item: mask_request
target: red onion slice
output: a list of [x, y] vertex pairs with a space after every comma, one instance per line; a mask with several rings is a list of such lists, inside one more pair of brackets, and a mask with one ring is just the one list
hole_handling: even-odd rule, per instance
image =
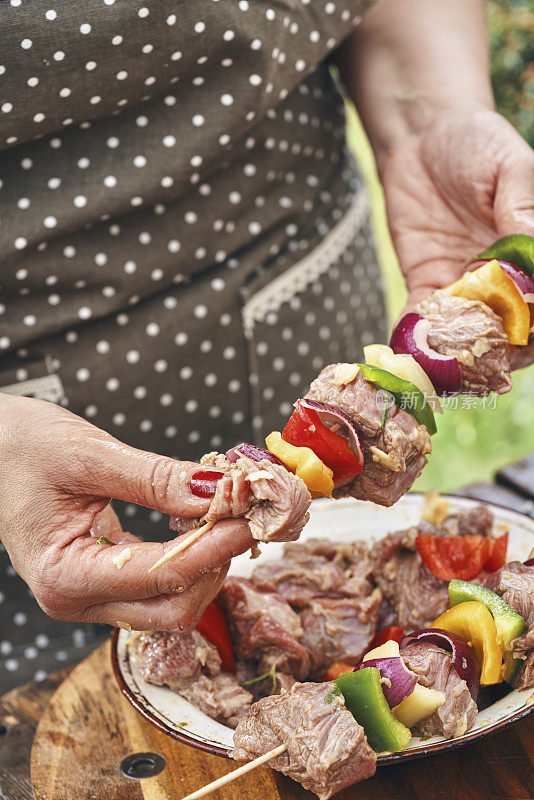
[[305, 398], [297, 400], [297, 403], [305, 408], [311, 409], [317, 413], [322, 424], [331, 429], [336, 425], [340, 428], [334, 431], [346, 437], [350, 448], [357, 456], [362, 466], [364, 462], [364, 455], [357, 429], [354, 423], [348, 415], [339, 409], [326, 403]]
[[189, 487], [192, 494], [198, 497], [207, 499], [211, 498], [215, 495], [217, 483], [224, 475], [224, 473], [216, 470], [200, 470], [193, 474], [189, 482]]
[[[522, 295], [526, 303], [534, 304], [534, 282], [530, 276], [524, 270], [510, 262], [496, 259], [504, 272], [511, 278]], [[483, 259], [469, 264], [469, 272], [477, 268], [488, 262], [491, 259]]]
[[417, 675], [407, 668], [402, 658], [398, 657], [386, 657], [366, 660], [356, 667], [354, 671], [369, 667], [376, 667], [383, 678], [387, 679], [389, 683], [382, 683], [382, 690], [390, 708], [394, 708], [398, 705], [412, 693], [417, 682]]
[[524, 564], [524, 565], [528, 567], [534, 566], [534, 558], [530, 558], [522, 563]]
[[456, 357], [443, 355], [433, 350], [429, 347], [427, 338], [431, 325], [430, 321], [418, 314], [410, 312], [401, 319], [392, 334], [390, 344], [395, 353], [412, 355], [424, 370], [428, 376], [438, 395], [448, 395], [457, 394], [461, 391], [462, 383], [460, 366]]
[[260, 447], [252, 444], [245, 443], [241, 443], [232, 448], [225, 453], [225, 456], [228, 461], [235, 463], [240, 457], [245, 456], [256, 462], [260, 462], [262, 460], [267, 460], [272, 463], [282, 466], [285, 466], [283, 462], [275, 455]]
[[437, 629], [422, 629], [405, 636], [401, 644], [401, 654], [404, 647], [415, 642], [430, 646], [435, 645], [452, 655], [452, 665], [460, 678], [465, 680], [473, 700], [477, 701], [479, 690], [479, 667], [470, 647], [459, 637], [444, 630], [436, 628]]

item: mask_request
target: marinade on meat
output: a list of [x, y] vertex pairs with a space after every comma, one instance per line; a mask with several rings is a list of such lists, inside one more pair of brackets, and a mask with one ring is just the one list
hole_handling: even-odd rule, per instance
[[242, 658], [255, 661], [258, 665], [258, 674], [268, 671], [274, 664], [279, 671], [302, 679], [306, 677], [309, 669], [309, 655], [302, 643], [303, 629], [298, 615], [282, 597], [272, 592], [260, 592], [249, 579], [229, 577], [225, 581], [219, 595], [226, 610], [232, 631], [236, 652]]
[[436, 578], [424, 565], [417, 551], [415, 541], [418, 536], [424, 533], [436, 534], [439, 530], [431, 522], [423, 521], [419, 525], [409, 529], [392, 533], [378, 541], [371, 550], [374, 577], [388, 605], [390, 624], [398, 624], [408, 631], [429, 626], [448, 606], [448, 596], [447, 583]]
[[356, 665], [367, 649], [375, 634], [381, 599], [381, 592], [375, 589], [368, 597], [348, 597], [339, 599], [321, 598], [313, 600], [301, 613], [302, 626], [305, 631], [301, 642], [310, 654], [311, 664], [310, 676], [320, 679], [329, 665], [337, 660]]
[[197, 707], [208, 716], [230, 727], [235, 728], [240, 720], [248, 711], [253, 700], [252, 694], [242, 687], [234, 675], [226, 672], [222, 672], [212, 677], [202, 674], [192, 683], [180, 692], [183, 697]]
[[197, 630], [188, 633], [178, 632], [144, 632], [137, 638], [137, 662], [139, 671], [143, 679], [155, 685], [166, 685], [174, 691], [180, 692], [200, 677], [202, 671], [211, 676], [217, 675], [221, 670], [221, 660], [216, 647]]
[[478, 709], [472, 698], [466, 683], [453, 668], [450, 654], [434, 645], [430, 646], [424, 643], [414, 642], [401, 650], [401, 655], [407, 667], [418, 675], [418, 681], [421, 685], [445, 693], [445, 702], [430, 716], [420, 721], [413, 729], [414, 734], [425, 737], [442, 735], [446, 738], [458, 738], [472, 727]]
[[486, 506], [478, 505], [463, 512], [448, 515], [441, 524], [440, 529], [440, 533], [447, 536], [478, 535], [485, 537], [491, 537], [493, 532], [494, 515]]
[[282, 695], [265, 698], [254, 704], [238, 725], [234, 735], [234, 760], [249, 761], [282, 744], [286, 745], [286, 751], [270, 761], [269, 765], [301, 783], [305, 788], [312, 791], [322, 800], [326, 800], [342, 789], [373, 775], [376, 769], [376, 754], [368, 744], [363, 729], [346, 708], [339, 697], [334, 697], [331, 702], [324, 702], [334, 687], [332, 683], [296, 683], [289, 692]]
[[437, 290], [412, 309], [427, 319], [431, 324], [427, 339], [430, 348], [441, 354], [455, 356], [459, 363], [462, 379], [463, 391], [483, 396], [492, 391], [502, 394], [508, 392], [513, 387], [510, 375], [509, 350], [508, 341], [503, 329], [502, 320], [491, 308], [481, 301], [452, 296], [446, 292]]
[[368, 500], [387, 506], [394, 504], [412, 485], [427, 462], [426, 455], [431, 452], [430, 436], [425, 426], [419, 424], [410, 414], [393, 404], [388, 408], [385, 417], [382, 404], [379, 400], [379, 390], [359, 372], [345, 385], [336, 380], [336, 368], [342, 365], [333, 364], [324, 368], [311, 385], [306, 398], [330, 404], [347, 414], [356, 425], [365, 457], [363, 471], [348, 483], [333, 490], [335, 497], [351, 496], [358, 499]]
[[300, 608], [306, 607], [313, 598], [335, 594], [341, 595], [341, 590], [345, 580], [345, 571], [339, 566], [323, 557], [303, 552], [301, 556], [288, 559], [284, 558], [270, 561], [256, 568], [251, 580], [258, 589], [277, 593], [293, 606]]

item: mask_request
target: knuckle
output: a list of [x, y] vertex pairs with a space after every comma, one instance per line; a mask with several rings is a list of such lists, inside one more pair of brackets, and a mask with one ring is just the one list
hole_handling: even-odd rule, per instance
[[48, 616], [61, 621], [69, 621], [74, 618], [63, 594], [49, 587], [38, 587], [34, 592], [35, 599], [41, 608]]
[[160, 456], [155, 458], [150, 470], [150, 484], [151, 494], [157, 505], [165, 504], [172, 497], [174, 480], [175, 468], [174, 462], [170, 459], [164, 456]]

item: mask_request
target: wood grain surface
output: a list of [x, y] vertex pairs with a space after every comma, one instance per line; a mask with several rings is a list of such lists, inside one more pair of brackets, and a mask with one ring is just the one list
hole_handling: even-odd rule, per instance
[[[176, 800], [231, 770], [235, 765], [229, 761], [205, 754], [175, 742], [146, 722], [129, 704], [121, 694], [112, 675], [108, 642], [72, 671], [61, 684], [40, 716], [31, 756], [31, 774], [36, 800]], [[339, 794], [339, 800], [488, 800], [532, 800], [534, 789], [534, 714], [500, 733], [452, 752], [380, 769], [374, 777]], [[268, 768], [260, 769], [218, 792], [216, 800], [312, 800], [312, 795], [290, 780]], [[148, 751], [163, 755], [167, 766], [158, 776], [141, 780], [124, 777], [119, 769], [123, 759], [131, 754]], [[26, 709], [31, 719], [39, 715], [46, 686], [39, 695], [21, 696], [8, 704], [9, 714], [22, 714]], [[2, 786], [0, 790], [8, 800], [26, 800], [27, 795], [17, 791], [14, 783], [11, 792]]]

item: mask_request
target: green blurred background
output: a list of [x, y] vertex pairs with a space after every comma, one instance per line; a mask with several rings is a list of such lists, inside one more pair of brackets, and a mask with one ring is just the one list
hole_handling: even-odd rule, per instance
[[[534, 367], [514, 374], [514, 388], [511, 393], [497, 398], [495, 408], [477, 409], [464, 408], [446, 409], [438, 419], [438, 432], [433, 438], [433, 452], [428, 465], [413, 488], [421, 490], [437, 489], [445, 493], [466, 484], [489, 479], [499, 467], [534, 451]], [[494, 0], [488, 4], [492, 61], [492, 78], [498, 108], [534, 147], [534, 0]], [[349, 108], [349, 139], [355, 150], [371, 196], [375, 233], [384, 282], [390, 324], [395, 320], [405, 301], [406, 293], [387, 227], [382, 192], [376, 174], [373, 156], [360, 123], [353, 110]]]

